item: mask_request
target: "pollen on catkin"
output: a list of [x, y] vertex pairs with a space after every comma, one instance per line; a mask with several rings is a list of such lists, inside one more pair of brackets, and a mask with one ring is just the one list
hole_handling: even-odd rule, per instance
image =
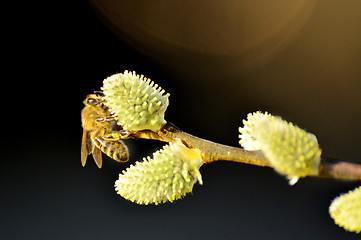
[[262, 113], [258, 111], [258, 112], [248, 114], [247, 120], [243, 120], [244, 127], [239, 129], [240, 133], [240, 143], [245, 150], [253, 151], [258, 150], [262, 150], [273, 168], [282, 175], [286, 175], [290, 182], [291, 185], [295, 184], [299, 178], [309, 176], [318, 175], [321, 152], [316, 137], [311, 133], [309, 133], [287, 121], [283, 120], [279, 117], [270, 115], [269, 113]]
[[334, 220], [336, 224], [345, 229], [352, 232], [361, 233], [361, 186], [351, 191], [336, 198], [332, 203], [329, 208], [329, 212], [331, 216]]
[[203, 163], [200, 151], [195, 149], [191, 149], [187, 147], [180, 142], [175, 142], [165, 146], [161, 149], [153, 153], [153, 158], [148, 157], [125, 170], [119, 175], [119, 179], [115, 183], [115, 189], [119, 195], [135, 203], [144, 205], [165, 203], [166, 201], [172, 202], [184, 196], [188, 193], [192, 191], [194, 185], [197, 181], [202, 185], [202, 178], [199, 169]]
[[126, 130], [133, 130], [135, 131], [148, 129], [157, 132], [167, 122], [164, 118], [165, 112], [169, 104], [169, 95], [156, 84], [142, 75], [137, 75], [134, 71], [132, 72], [125, 71], [125, 73], [115, 74], [105, 79], [102, 88], [107, 105], [112, 113], [116, 116], [120, 125]]

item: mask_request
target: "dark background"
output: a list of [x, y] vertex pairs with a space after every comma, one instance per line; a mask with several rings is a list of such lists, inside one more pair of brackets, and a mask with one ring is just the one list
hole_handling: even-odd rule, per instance
[[[232, 16], [218, 7], [201, 1], [185, 8], [163, 5], [161, 0], [153, 4], [134, 1], [129, 8], [112, 3], [108, 9], [103, 1], [81, 1], [74, 3], [15, 5], [8, 9], [11, 15], [6, 23], [3, 50], [4, 65], [3, 88], [3, 139], [0, 172], [1, 205], [0, 234], [3, 239], [304, 239], [357, 239], [357, 235], [336, 226], [328, 214], [328, 208], [333, 198], [356, 187], [360, 183], [310, 178], [302, 179], [291, 188], [285, 179], [271, 169], [226, 162], [220, 162], [202, 166], [203, 186], [195, 185], [193, 193], [178, 201], [158, 206], [140, 206], [125, 200], [115, 193], [113, 185], [119, 173], [132, 163], [160, 148], [162, 144], [141, 140], [128, 142], [131, 156], [129, 163], [119, 164], [104, 156], [103, 169], [98, 170], [90, 156], [84, 169], [80, 163], [81, 124], [80, 113], [85, 96], [101, 87], [104, 78], [118, 72], [133, 70], [150, 78], [171, 94], [166, 119], [186, 131], [199, 137], [234, 146], [238, 146], [238, 129], [249, 111], [264, 110], [280, 115], [313, 133], [318, 137], [324, 156], [337, 158], [361, 163], [360, 141], [361, 127], [361, 22], [359, 1], [304, 1], [307, 7], [289, 21], [280, 28], [268, 18], [262, 22], [271, 24], [253, 35], [252, 29], [258, 29], [259, 11], [266, 13], [289, 12], [283, 4], [276, 1], [273, 8], [249, 4], [244, 18], [223, 20], [244, 23], [239, 31], [246, 36], [226, 35], [224, 31], [229, 27], [229, 32], [234, 33], [233, 26], [221, 23], [225, 16]], [[272, 35], [256, 39], [271, 26], [279, 29]], [[182, 35], [171, 35], [167, 29], [171, 29]], [[237, 9], [236, 5], [229, 5], [229, 11]], [[241, 40], [234, 45], [229, 39]], [[142, 24], [147, 26], [148, 32], [141, 28]], [[247, 36], [255, 36], [253, 40], [247, 40]], [[123, 18], [114, 18], [114, 12]], [[221, 15], [208, 15], [216, 12]]]

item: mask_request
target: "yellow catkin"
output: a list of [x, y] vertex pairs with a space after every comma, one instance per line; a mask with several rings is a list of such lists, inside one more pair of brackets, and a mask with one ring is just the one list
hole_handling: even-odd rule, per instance
[[184, 196], [188, 193], [192, 191], [194, 185], [197, 181], [202, 185], [202, 179], [199, 170], [203, 163], [201, 158], [201, 154], [199, 150], [191, 149], [178, 142], [168, 144], [167, 146], [153, 154], [153, 158], [148, 157], [143, 159], [143, 162], [138, 162], [127, 169], [120, 174], [118, 179], [115, 183], [115, 190], [124, 198], [136, 203], [145, 205], [152, 204], [158, 204], [168, 202], [172, 202]]
[[115, 74], [105, 79], [102, 88], [107, 105], [112, 113], [116, 116], [119, 124], [126, 130], [131, 130], [135, 131], [148, 129], [157, 132], [166, 122], [164, 118], [165, 112], [169, 104], [169, 95], [156, 84], [142, 75], [138, 75], [134, 72], [125, 71], [125, 73]]
[[318, 174], [319, 165], [321, 153], [316, 136], [305, 131], [289, 122], [283, 120], [279, 117], [273, 116], [268, 113], [255, 112], [248, 115], [248, 119], [243, 121], [244, 127], [239, 129], [241, 134], [240, 137], [240, 144], [247, 150], [262, 150], [272, 166], [276, 171], [290, 179], [290, 184], [294, 184], [300, 177], [313, 176]]
[[345, 229], [352, 232], [361, 233], [361, 186], [351, 191], [336, 198], [332, 203], [329, 208], [329, 212], [331, 216], [334, 220], [336, 224]]

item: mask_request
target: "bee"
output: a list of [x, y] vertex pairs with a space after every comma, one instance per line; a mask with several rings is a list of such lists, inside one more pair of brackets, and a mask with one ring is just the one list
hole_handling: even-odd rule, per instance
[[118, 125], [114, 116], [112, 116], [105, 105], [105, 101], [101, 93], [96, 93], [87, 95], [87, 96], [83, 102], [85, 106], [81, 112], [81, 118], [83, 130], [81, 149], [81, 160], [82, 166], [85, 166], [88, 154], [92, 154], [96, 164], [100, 169], [102, 166], [102, 152], [116, 161], [121, 162], [126, 162], [128, 159], [128, 149], [120, 139], [119, 131], [123, 129]]

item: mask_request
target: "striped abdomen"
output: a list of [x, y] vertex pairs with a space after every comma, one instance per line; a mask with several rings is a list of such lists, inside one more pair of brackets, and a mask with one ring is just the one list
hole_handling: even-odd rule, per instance
[[98, 148], [104, 153], [111, 158], [119, 162], [124, 162], [128, 161], [128, 150], [126, 146], [124, 144], [122, 140], [111, 140], [105, 139], [102, 137], [96, 137], [92, 139], [94, 145]]

